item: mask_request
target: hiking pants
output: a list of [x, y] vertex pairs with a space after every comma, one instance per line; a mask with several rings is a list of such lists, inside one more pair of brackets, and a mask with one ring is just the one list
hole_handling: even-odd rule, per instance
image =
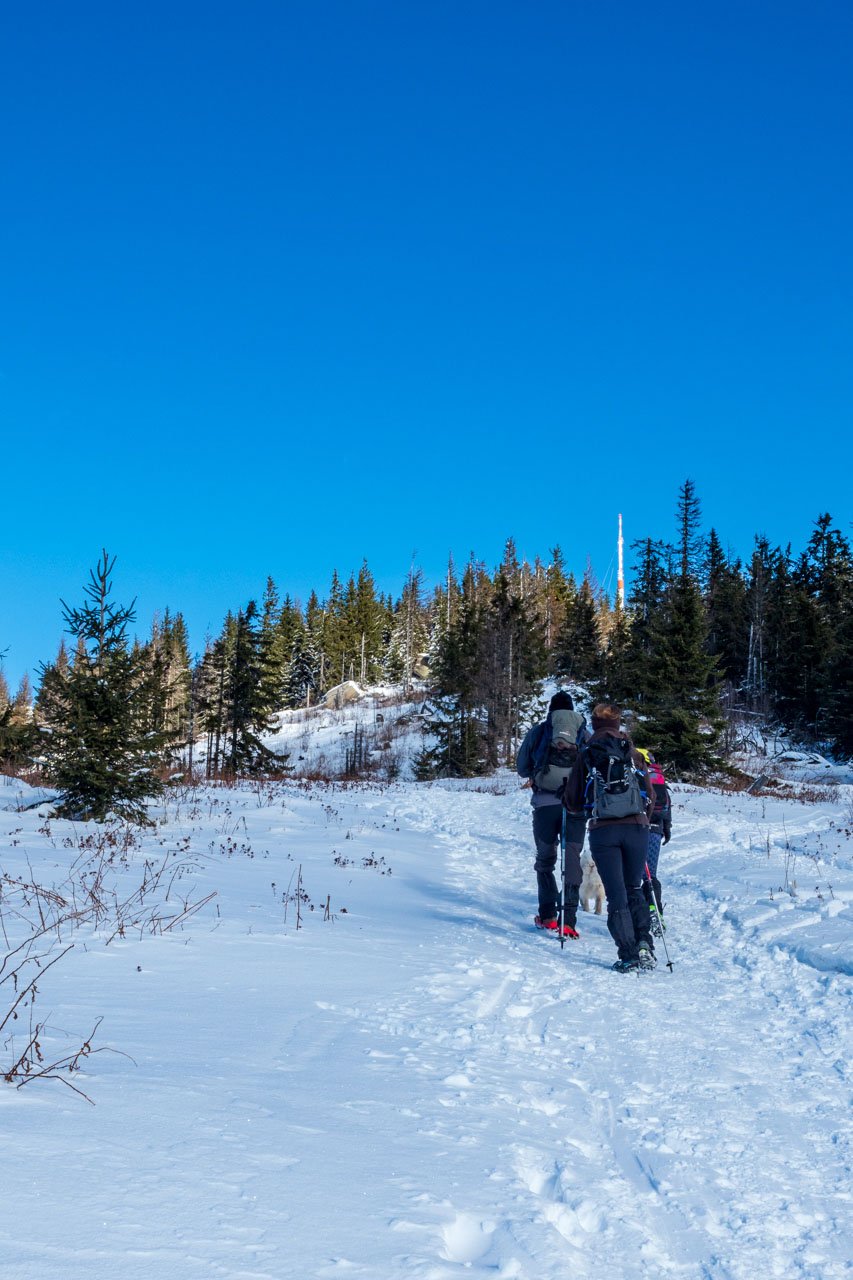
[[662, 841], [662, 833], [650, 831], [648, 841], [647, 859], [650, 875], [653, 879], [657, 877], [657, 870]]
[[650, 907], [653, 901], [656, 903], [658, 910], [662, 911], [661, 886], [657, 874], [658, 862], [662, 841], [662, 832], [649, 831], [647, 862], [651, 881], [644, 880], [644, 894]]
[[638, 942], [642, 942], [651, 949], [649, 910], [641, 887], [648, 853], [648, 827], [630, 823], [614, 823], [589, 830], [589, 845], [591, 854], [604, 886], [607, 900], [608, 928], [616, 944], [621, 959], [636, 959]]
[[[556, 803], [533, 808], [533, 832], [537, 855], [534, 863], [537, 879], [539, 914], [542, 919], [550, 919], [558, 916], [560, 897], [554, 872], [558, 859], [563, 813], [563, 805]], [[565, 882], [566, 886], [565, 923], [574, 929], [576, 923], [580, 884], [582, 880], [580, 854], [583, 844], [586, 823], [584, 818], [567, 815], [565, 845]]]

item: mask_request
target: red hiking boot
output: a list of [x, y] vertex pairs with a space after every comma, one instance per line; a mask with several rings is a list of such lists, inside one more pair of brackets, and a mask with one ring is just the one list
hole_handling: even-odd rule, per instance
[[[534, 919], [535, 928], [559, 933], [558, 919], [543, 920], [540, 916], [536, 915]], [[575, 929], [567, 925], [563, 925], [563, 936], [574, 939], [579, 938], [579, 935]]]

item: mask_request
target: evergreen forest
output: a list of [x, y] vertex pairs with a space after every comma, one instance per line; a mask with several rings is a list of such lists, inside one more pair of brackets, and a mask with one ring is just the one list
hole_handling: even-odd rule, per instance
[[623, 605], [598, 583], [590, 566], [578, 581], [559, 545], [531, 563], [519, 558], [513, 537], [507, 539], [500, 564], [491, 569], [473, 556], [461, 567], [450, 560], [443, 580], [429, 591], [414, 562], [395, 597], [378, 592], [367, 562], [345, 580], [335, 572], [323, 594], [313, 590], [305, 603], [284, 594], [270, 576], [262, 593], [227, 614], [218, 633], [194, 656], [181, 612], [163, 609], [143, 639], [135, 632], [135, 606], [113, 601], [114, 558], [102, 553], [79, 606], [62, 605], [65, 635], [53, 660], [41, 663], [35, 692], [26, 676], [13, 695], [0, 673], [0, 767], [19, 770], [36, 768], [61, 791], [66, 815], [100, 816], [108, 809], [138, 819], [143, 796], [158, 794], [170, 772], [192, 770], [195, 751], [207, 777], [275, 775], [289, 766], [263, 743], [279, 711], [312, 706], [340, 682], [388, 683], [419, 694], [426, 733], [414, 766], [416, 777], [473, 776], [513, 762], [520, 738], [541, 704], [544, 679], [623, 706], [638, 745], [650, 745], [675, 778], [700, 778], [723, 768], [749, 721], [761, 720], [835, 756], [853, 756], [853, 554], [849, 538], [826, 513], [819, 516], [805, 548], [772, 546], [759, 535], [747, 560], [730, 555], [717, 529], [704, 534], [695, 486], [687, 479], [678, 492], [672, 542], [641, 539], [630, 544], [628, 593]]

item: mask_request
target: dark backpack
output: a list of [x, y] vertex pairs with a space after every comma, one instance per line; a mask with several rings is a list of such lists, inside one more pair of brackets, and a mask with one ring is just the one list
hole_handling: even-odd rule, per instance
[[632, 757], [632, 746], [628, 739], [609, 734], [594, 742], [588, 743], [581, 748], [587, 771], [584, 805], [587, 816], [597, 821], [607, 821], [645, 813], [647, 808], [647, 795], [640, 782], [644, 775], [635, 768]]

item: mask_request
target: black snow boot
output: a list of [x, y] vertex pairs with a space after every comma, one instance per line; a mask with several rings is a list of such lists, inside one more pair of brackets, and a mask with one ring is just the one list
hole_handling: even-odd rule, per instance
[[658, 878], [652, 877], [651, 881], [644, 880], [642, 886], [645, 899], [648, 905], [651, 924], [651, 931], [654, 936], [661, 937], [665, 927], [663, 920], [663, 910], [661, 898], [661, 886]]
[[651, 881], [644, 879], [642, 887], [646, 901], [650, 908], [656, 907], [658, 911], [662, 913], [663, 909], [661, 894], [661, 886], [660, 882], [656, 877], [652, 877]]
[[627, 888], [628, 902], [628, 908], [632, 922], [633, 931], [637, 944], [644, 944], [653, 951], [651, 932], [651, 923], [650, 912], [642, 890], [639, 886], [635, 888]]
[[652, 876], [651, 881], [643, 881], [643, 894], [649, 906], [649, 910], [653, 910], [663, 911], [663, 903], [661, 900], [661, 882], [656, 876]]
[[620, 908], [614, 911], [608, 911], [607, 920], [608, 929], [616, 944], [620, 961], [637, 962], [637, 946], [631, 912], [628, 908]]
[[575, 930], [577, 921], [577, 914], [579, 903], [579, 886], [566, 884], [565, 889], [564, 924]]

